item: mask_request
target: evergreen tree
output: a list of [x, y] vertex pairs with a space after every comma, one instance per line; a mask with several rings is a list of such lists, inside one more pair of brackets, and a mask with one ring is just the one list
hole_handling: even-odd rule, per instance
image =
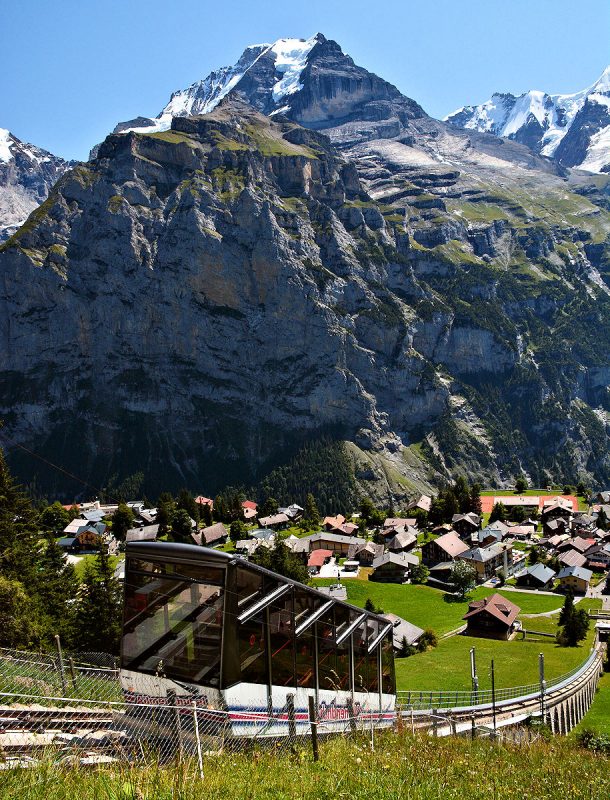
[[122, 595], [120, 585], [114, 577], [107, 550], [103, 545], [99, 550], [93, 565], [87, 564], [80, 592], [80, 597], [76, 605], [73, 644], [76, 649], [83, 651], [105, 652], [113, 654], [118, 653], [121, 631], [121, 617]]
[[192, 544], [193, 540], [191, 534], [193, 529], [192, 526], [192, 521], [186, 510], [182, 509], [177, 509], [174, 514], [172, 521], [172, 538], [177, 542]]
[[587, 610], [575, 607], [572, 593], [568, 592], [562, 608], [560, 612], [559, 623], [560, 629], [557, 634], [557, 642], [562, 646], [576, 647], [577, 644], [585, 639], [590, 625], [590, 619]]
[[73, 601], [77, 593], [78, 583], [74, 567], [66, 561], [64, 554], [53, 535], [49, 533], [47, 537], [47, 541], [41, 557], [41, 579], [38, 583], [36, 598], [39, 608], [39, 614], [45, 638], [48, 642], [52, 642], [54, 634], [58, 634], [65, 643], [70, 640], [72, 633], [72, 611]]
[[185, 510], [192, 519], [196, 522], [198, 522], [200, 518], [200, 506], [190, 492], [186, 489], [182, 489], [179, 493], [175, 508]]
[[211, 505], [206, 503], [207, 504], [202, 504], [201, 510], [201, 514], [200, 518], [204, 527], [210, 527], [213, 523], [213, 515]]
[[117, 508], [112, 517], [112, 532], [115, 538], [119, 541], [125, 541], [127, 531], [133, 527], [134, 521], [134, 513], [132, 509], [124, 503], [120, 503]]
[[540, 555], [539, 551], [537, 547], [533, 546], [529, 552], [528, 561], [529, 565], [533, 565], [537, 564], [540, 560]]
[[280, 540], [276, 540], [275, 544], [271, 549], [261, 545], [257, 548], [253, 554], [250, 560], [254, 563], [264, 567], [285, 577], [287, 577], [305, 584], [309, 583], [310, 577], [306, 566], [300, 558], [291, 552], [284, 542]]
[[231, 523], [229, 532], [231, 541], [235, 543], [241, 539], [244, 539], [247, 535], [247, 530], [246, 526], [244, 522], [240, 520], [235, 520]]
[[42, 635], [37, 610], [21, 582], [9, 579], [0, 575], [0, 647], [26, 649], [37, 647], [41, 644]]
[[164, 492], [159, 497], [157, 504], [157, 511], [156, 522], [159, 526], [158, 535], [161, 536], [165, 535], [170, 531], [175, 510], [175, 503], [172, 495]]
[[477, 482], [470, 485], [470, 511], [476, 513], [479, 517], [482, 516], [482, 504], [480, 492], [480, 486]]
[[527, 480], [524, 475], [520, 475], [522, 476], [518, 477], [515, 483], [515, 491], [520, 494], [528, 490], [528, 484]]
[[28, 498], [14, 482], [6, 464], [2, 450], [0, 448], [0, 573], [4, 578], [21, 582], [30, 591], [35, 587], [40, 575], [39, 565], [37, 516]]
[[271, 497], [267, 497], [264, 502], [261, 508], [260, 512], [260, 516], [264, 517], [273, 515], [278, 513], [279, 506], [278, 502], [275, 498]]
[[503, 521], [507, 519], [507, 512], [506, 508], [502, 502], [496, 502], [493, 507], [489, 519], [489, 524], [499, 520]]
[[602, 506], [597, 514], [596, 523], [599, 528], [605, 531], [608, 530], [608, 518], [606, 512]]
[[320, 516], [314, 496], [310, 491], [306, 497], [304, 511], [304, 518], [312, 528], [317, 528], [320, 524]]
[[429, 569], [424, 565], [420, 563], [414, 566], [410, 571], [410, 579], [413, 584], [425, 584], [428, 579], [429, 575]]

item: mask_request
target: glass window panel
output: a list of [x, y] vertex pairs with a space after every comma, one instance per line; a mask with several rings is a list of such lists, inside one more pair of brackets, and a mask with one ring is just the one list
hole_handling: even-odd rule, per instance
[[263, 576], [255, 571], [242, 566], [237, 567], [237, 584], [236, 589], [237, 593], [238, 607], [240, 611], [254, 604], [263, 594]]
[[294, 663], [294, 625], [292, 591], [289, 591], [269, 607], [269, 625], [271, 656], [272, 684], [278, 686], [295, 686]]
[[[336, 646], [336, 662], [335, 669], [338, 675], [337, 688], [343, 690], [350, 690], [350, 658], [351, 640], [349, 635], [340, 645]], [[350, 612], [350, 609], [343, 606], [337, 605], [334, 607], [335, 617], [335, 640], [345, 631], [358, 615], [357, 612]]]
[[239, 658], [240, 660], [241, 680], [245, 682], [263, 684], [268, 684], [267, 655], [265, 637], [264, 617], [262, 613], [244, 623], [238, 625]]
[[368, 688], [367, 667], [367, 625], [365, 620], [355, 629], [353, 636], [354, 656], [354, 690], [357, 692], [366, 692]]
[[[379, 644], [372, 653], [368, 657], [368, 668], [367, 672], [368, 680], [368, 692], [377, 692], [379, 689], [379, 679], [378, 658]], [[371, 617], [367, 621], [367, 633], [369, 647], [377, 638], [381, 630], [381, 623]]]
[[319, 690], [335, 690], [338, 688], [339, 678], [336, 668], [336, 654], [334, 632], [334, 614], [332, 608], [316, 622], [316, 631], [318, 647], [318, 664], [319, 686]]
[[[308, 630], [295, 639], [296, 685], [305, 688], [315, 688], [316, 684], [315, 665], [315, 627], [313, 624]], [[310, 617], [320, 606], [325, 601], [305, 589], [297, 586], [294, 590], [294, 626], [296, 630], [300, 624]]]
[[391, 630], [384, 638], [382, 646], [382, 692], [386, 694], [395, 694], [395, 677], [393, 647], [393, 634]]
[[125, 604], [122, 664], [127, 669], [136, 669], [153, 674], [158, 672], [164, 676], [218, 687], [222, 631], [224, 591], [223, 586], [224, 570], [210, 568], [206, 573], [212, 582], [207, 583], [171, 579], [162, 572], [151, 572], [147, 574], [133, 574], [130, 563], [127, 571], [125, 587]]

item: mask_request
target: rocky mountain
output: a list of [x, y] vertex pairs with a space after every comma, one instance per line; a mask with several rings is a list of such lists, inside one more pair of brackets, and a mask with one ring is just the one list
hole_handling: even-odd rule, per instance
[[519, 96], [508, 93], [492, 95], [491, 99], [477, 106], [465, 106], [445, 118], [447, 122], [462, 128], [484, 132], [511, 139], [526, 145], [539, 154], [555, 159], [559, 164], [568, 167], [576, 167], [593, 172], [610, 172], [610, 66], [597, 81], [589, 88], [574, 94], [550, 95], [541, 91], [530, 91]]
[[7, 130], [0, 128], [0, 242], [5, 240], [21, 226], [33, 210], [47, 198], [50, 189], [56, 181], [70, 166], [66, 161], [46, 151], [27, 143], [22, 142]]
[[[147, 492], [184, 485], [214, 491], [223, 485], [256, 482], [311, 440], [344, 440], [355, 479], [371, 496], [399, 498], [461, 471], [489, 485], [507, 482], [524, 470], [537, 485], [581, 478], [603, 483], [609, 480], [608, 429], [610, 406], [610, 250], [609, 177], [566, 171], [519, 143], [437, 121], [388, 83], [354, 64], [336, 43], [317, 37], [278, 114], [270, 99], [282, 73], [267, 46], [242, 79], [223, 71], [215, 84], [222, 101], [207, 115], [173, 115], [169, 130], [126, 131], [108, 136], [93, 160], [64, 174], [45, 202], [0, 250], [0, 414], [9, 436], [95, 486], [142, 470]], [[36, 481], [51, 493], [66, 483], [40, 468]], [[31, 477], [33, 463], [12, 453], [14, 468]]]

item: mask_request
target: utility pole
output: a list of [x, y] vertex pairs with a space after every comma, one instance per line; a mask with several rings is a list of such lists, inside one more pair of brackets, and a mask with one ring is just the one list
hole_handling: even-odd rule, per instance
[[476, 666], [476, 658], [475, 647], [470, 648], [471, 679], [472, 681], [472, 688], [475, 704], [478, 700], [478, 696], [479, 684]]
[[544, 653], [539, 653], [539, 669], [540, 691], [540, 712], [543, 725], [545, 722], [545, 715], [546, 711], [545, 706], [546, 680], [545, 682], [545, 672]]
[[494, 661], [492, 658], [491, 663], [491, 679], [492, 701], [493, 728], [494, 741], [495, 740], [497, 732], [496, 710], [495, 687], [495, 680]]

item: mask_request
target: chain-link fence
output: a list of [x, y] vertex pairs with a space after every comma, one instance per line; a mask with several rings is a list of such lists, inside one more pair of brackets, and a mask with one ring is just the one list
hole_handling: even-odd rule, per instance
[[209, 707], [206, 699], [168, 693], [167, 697], [138, 697], [122, 692], [116, 663], [105, 654], [51, 655], [0, 649], [0, 755], [6, 763], [23, 763], [24, 759], [52, 758], [86, 764], [116, 761], [143, 762], [151, 760], [164, 762], [189, 756], [201, 760], [206, 755], [234, 749], [273, 748], [278, 752], [299, 747], [313, 747], [316, 755], [318, 742], [329, 736], [364, 736], [373, 743], [376, 730], [394, 725], [395, 713], [380, 713], [376, 704], [379, 695], [372, 694], [369, 699], [351, 711], [331, 703], [315, 709], [311, 703], [308, 710], [295, 708], [293, 695], [289, 694], [282, 708], [247, 707], [221, 710]]

